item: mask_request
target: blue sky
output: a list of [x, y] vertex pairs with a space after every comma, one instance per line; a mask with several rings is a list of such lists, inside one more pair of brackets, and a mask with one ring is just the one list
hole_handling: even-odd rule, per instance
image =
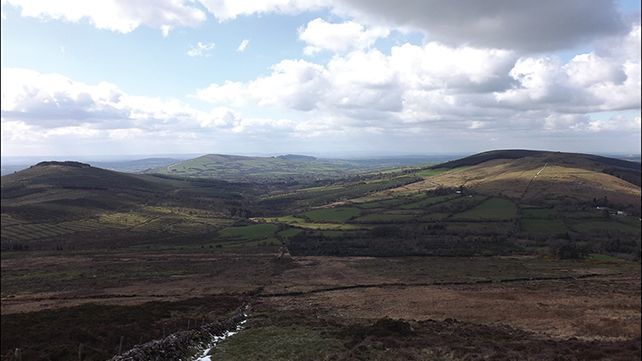
[[[543, 1], [540, 6], [526, 1], [495, 0], [476, 10], [477, 2], [463, 2], [404, 0], [392, 9], [386, 1], [342, 0], [269, 0], [258, 2], [222, 0], [142, 2], [95, 1], [97, 10], [78, 1], [2, 0], [2, 156], [35, 155], [206, 153], [266, 154], [292, 152], [335, 156], [421, 154], [474, 151], [512, 147], [599, 152], [640, 152], [640, 1], [569, 0], [565, 2]], [[238, 47], [244, 40], [248, 44], [241, 52]], [[200, 44], [204, 51], [191, 51]]]

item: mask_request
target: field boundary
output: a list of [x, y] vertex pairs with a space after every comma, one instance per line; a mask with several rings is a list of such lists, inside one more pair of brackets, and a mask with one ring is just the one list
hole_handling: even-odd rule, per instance
[[370, 284], [359, 284], [322, 288], [300, 291], [265, 293], [258, 294], [257, 297], [265, 298], [274, 297], [278, 297], [301, 296], [311, 294], [348, 290], [356, 289], [377, 288], [400, 287], [418, 287], [441, 286], [475, 285], [486, 284], [494, 284], [511, 283], [535, 281], [577, 280], [590, 278], [623, 275], [619, 273], [590, 273], [574, 276], [551, 276], [529, 277], [522, 277], [502, 279], [492, 280], [487, 279], [474, 281], [440, 281], [430, 282], [408, 283], [399, 282]]

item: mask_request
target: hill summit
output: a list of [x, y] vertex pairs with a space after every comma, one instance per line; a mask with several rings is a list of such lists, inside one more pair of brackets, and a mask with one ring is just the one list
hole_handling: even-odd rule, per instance
[[89, 164], [76, 161], [42, 161], [33, 166], [34, 167], [58, 166], [70, 167], [81, 168], [89, 168], [92, 166]]

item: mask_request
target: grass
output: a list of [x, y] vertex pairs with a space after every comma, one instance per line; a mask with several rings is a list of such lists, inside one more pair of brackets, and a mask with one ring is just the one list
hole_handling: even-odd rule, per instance
[[521, 218], [521, 229], [525, 232], [529, 234], [538, 235], [561, 235], [567, 232], [568, 229], [562, 220], [557, 219], [539, 218]]
[[429, 177], [434, 176], [448, 171], [451, 169], [426, 169], [416, 173], [418, 176], [426, 178]]
[[510, 232], [513, 228], [513, 222], [450, 222], [446, 223], [448, 232], [455, 232], [458, 234], [464, 233], [470, 235], [476, 234], [487, 235], [504, 235]]
[[379, 213], [377, 214], [371, 214], [363, 216], [353, 219], [353, 222], [358, 223], [387, 223], [402, 222], [411, 220], [416, 219], [416, 216], [412, 214], [393, 214]]
[[260, 240], [268, 238], [273, 237], [279, 228], [277, 224], [271, 224], [258, 224], [245, 226], [233, 227], [229, 227], [224, 229], [220, 231], [221, 236], [228, 238], [251, 240]]
[[558, 213], [554, 210], [550, 208], [525, 208], [521, 210], [521, 215], [525, 218], [536, 218], [540, 219], [545, 218], [554, 218]]
[[83, 220], [53, 223], [17, 223], [7, 226], [3, 223], [2, 236], [2, 240], [25, 241], [29, 241], [43, 239], [51, 239], [66, 236], [79, 231], [93, 231], [115, 227], [115, 224], [102, 224], [90, 219]]
[[149, 218], [143, 215], [137, 213], [131, 212], [125, 212], [121, 213], [110, 213], [102, 214], [99, 218], [99, 222], [109, 224], [125, 227], [134, 227], [143, 223], [148, 222]]
[[594, 233], [601, 234], [611, 232], [619, 232], [631, 234], [640, 234], [641, 232], [639, 222], [636, 228], [631, 224], [623, 223], [613, 220], [592, 219], [573, 223], [570, 226], [576, 231], [586, 233]]
[[236, 360], [261, 360], [265, 361], [298, 360], [320, 360], [325, 359], [341, 348], [341, 341], [316, 330], [299, 326], [284, 327], [272, 326], [250, 328], [244, 330], [218, 345], [212, 352], [212, 359], [217, 361]]
[[277, 234], [279, 237], [287, 239], [295, 236], [302, 232], [303, 230], [299, 228], [288, 228], [288, 229], [278, 232]]
[[620, 263], [625, 262], [620, 258], [618, 258], [613, 256], [602, 254], [590, 254], [587, 258], [587, 260], [594, 261], [609, 263]]
[[499, 198], [490, 198], [479, 205], [467, 211], [457, 214], [452, 218], [456, 219], [485, 220], [489, 219], [498, 220], [514, 219], [517, 214], [517, 209], [514, 203], [507, 199]]
[[367, 227], [353, 224], [333, 223], [329, 223], [311, 222], [305, 219], [294, 216], [280, 216], [282, 217], [277, 217], [255, 218], [254, 220], [262, 222], [273, 223], [278, 223], [288, 225], [295, 227], [304, 229], [321, 230], [359, 230]]
[[385, 258], [366, 258], [350, 263], [350, 266], [358, 270], [366, 272], [374, 276], [397, 277], [401, 282], [452, 281], [471, 281], [484, 279], [493, 280], [512, 278], [541, 276], [548, 277], [575, 275], [583, 274], [588, 270], [598, 269], [602, 272], [612, 273], [632, 270], [639, 273], [639, 262], [620, 260], [616, 263], [610, 259], [597, 258], [589, 261], [564, 260], [542, 257], [387, 257]]
[[407, 197], [400, 197], [396, 198], [388, 199], [384, 200], [367, 202], [361, 203], [357, 203], [358, 207], [364, 209], [370, 209], [390, 207], [394, 207], [402, 205], [408, 201]]
[[344, 207], [340, 208], [329, 208], [310, 211], [303, 213], [303, 216], [314, 222], [342, 223], [347, 221], [359, 215], [361, 211], [357, 208], [349, 207]]
[[320, 230], [343, 230], [347, 231], [364, 229], [366, 227], [362, 226], [353, 224], [328, 223], [304, 223], [296, 226], [307, 229]]
[[424, 208], [432, 205], [450, 200], [457, 196], [451, 195], [444, 195], [440, 196], [430, 197], [426, 199], [411, 203], [400, 206], [400, 208], [405, 209], [415, 209]]

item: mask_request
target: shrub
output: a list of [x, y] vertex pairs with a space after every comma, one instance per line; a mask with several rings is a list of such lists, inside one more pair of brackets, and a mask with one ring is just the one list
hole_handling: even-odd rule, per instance
[[561, 259], [584, 259], [588, 255], [589, 251], [587, 247], [579, 245], [576, 243], [569, 242], [560, 246], [557, 250], [557, 256]]

